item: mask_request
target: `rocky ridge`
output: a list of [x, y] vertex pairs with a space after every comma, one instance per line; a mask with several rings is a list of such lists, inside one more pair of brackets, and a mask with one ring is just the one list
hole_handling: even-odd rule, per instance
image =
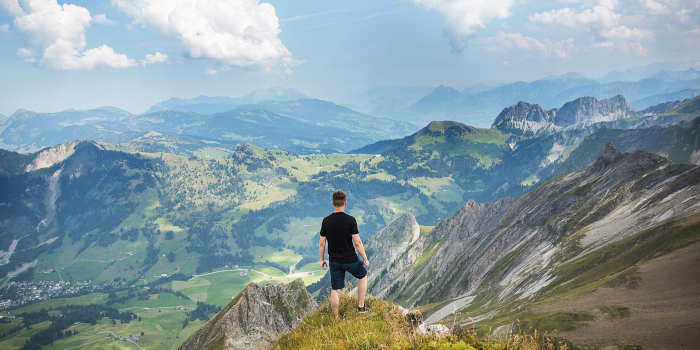
[[579, 128], [601, 122], [609, 122], [629, 118], [633, 116], [631, 109], [624, 97], [619, 94], [610, 98], [599, 100], [593, 97], [582, 97], [566, 103], [561, 107], [552, 109], [547, 111], [537, 104], [531, 104], [523, 101], [503, 109], [493, 122], [492, 127], [505, 132], [533, 135], [545, 131], [556, 131], [566, 128]]
[[316, 308], [316, 303], [306, 290], [302, 280], [298, 279], [288, 284], [270, 285], [260, 286], [252, 282], [214, 317], [179, 346], [178, 350], [189, 350], [224, 349], [228, 350], [241, 349], [263, 349], [278, 336], [289, 331], [308, 313]]
[[[510, 301], [531, 299], [567, 281], [559, 279], [557, 269], [569, 259], [580, 257], [671, 220], [700, 214], [700, 205], [696, 199], [700, 192], [700, 167], [686, 164], [675, 164], [663, 157], [645, 152], [621, 153], [609, 143], [598, 159], [581, 170], [552, 179], [519, 198], [505, 198], [489, 203], [468, 202], [454, 215], [442, 221], [430, 232], [421, 236], [401, 253], [392, 251], [389, 264], [372, 260], [375, 265], [384, 269], [370, 277], [370, 292], [383, 295], [408, 307], [469, 296], [483, 295], [482, 303], [488, 300]], [[391, 240], [390, 236], [407, 237], [410, 218], [401, 218], [377, 234], [367, 244], [368, 250], [377, 248]], [[404, 258], [408, 263], [390, 263]]]

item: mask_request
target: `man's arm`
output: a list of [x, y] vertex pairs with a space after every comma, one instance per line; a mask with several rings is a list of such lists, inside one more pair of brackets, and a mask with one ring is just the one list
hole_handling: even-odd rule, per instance
[[326, 265], [325, 256], [325, 251], [326, 237], [324, 236], [320, 236], [319, 247], [319, 253], [321, 265], [322, 269], [325, 269], [327, 264]]
[[352, 239], [355, 246], [357, 250], [360, 254], [364, 262], [364, 264], [365, 268], [369, 267], [369, 261], [366, 255], [364, 247], [359, 235], [359, 233], [352, 235]]

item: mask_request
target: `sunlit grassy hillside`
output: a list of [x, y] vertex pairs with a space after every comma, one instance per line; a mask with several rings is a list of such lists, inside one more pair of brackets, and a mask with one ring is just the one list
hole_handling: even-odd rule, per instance
[[398, 350], [429, 349], [489, 350], [508, 349], [534, 350], [539, 349], [568, 349], [570, 345], [542, 335], [514, 335], [497, 340], [481, 338], [473, 331], [458, 329], [450, 336], [438, 336], [434, 334], [422, 334], [413, 326], [397, 306], [383, 300], [372, 298], [367, 301], [371, 311], [361, 314], [356, 311], [357, 299], [346, 295], [341, 295], [340, 307], [341, 321], [334, 321], [328, 303], [323, 304], [314, 312], [306, 316], [294, 330], [280, 337], [268, 348], [273, 350], [292, 349], [330, 349], [394, 349]]

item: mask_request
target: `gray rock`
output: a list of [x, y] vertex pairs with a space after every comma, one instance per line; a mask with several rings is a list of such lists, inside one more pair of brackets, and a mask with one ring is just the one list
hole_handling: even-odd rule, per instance
[[228, 350], [241, 349], [263, 349], [278, 336], [292, 329], [304, 316], [315, 308], [316, 304], [311, 295], [307, 292], [301, 278], [287, 284], [260, 286], [252, 282], [212, 319], [180, 345], [179, 350], [189, 350], [222, 349]]

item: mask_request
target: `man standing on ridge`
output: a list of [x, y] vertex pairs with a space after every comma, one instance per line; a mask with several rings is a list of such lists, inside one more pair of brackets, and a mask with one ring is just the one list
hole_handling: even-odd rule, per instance
[[[354, 217], [349, 215], [344, 212], [347, 204], [345, 192], [341, 191], [335, 191], [332, 196], [333, 213], [324, 218], [322, 224], [320, 232], [319, 250], [321, 266], [325, 271], [327, 265], [324, 257], [326, 241], [328, 242], [328, 252], [330, 263], [331, 291], [329, 299], [332, 311], [337, 321], [339, 317], [339, 291], [345, 287], [345, 272], [347, 271], [359, 280], [357, 288], [358, 294], [358, 312], [367, 312], [367, 307], [364, 303], [368, 285], [367, 272], [369, 264], [363, 244], [360, 238], [357, 223]], [[355, 251], [355, 247], [362, 257], [360, 261]]]

